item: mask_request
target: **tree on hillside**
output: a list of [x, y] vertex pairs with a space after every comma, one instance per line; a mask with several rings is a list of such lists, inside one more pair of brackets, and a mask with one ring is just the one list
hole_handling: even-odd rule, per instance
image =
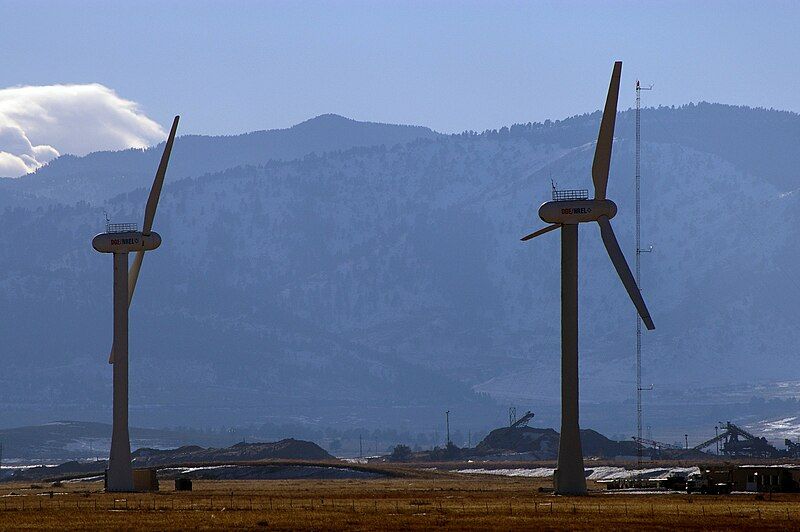
[[402, 444], [397, 444], [394, 448], [389, 458], [390, 461], [395, 462], [406, 462], [411, 460], [412, 456], [412, 451], [410, 447], [406, 445]]

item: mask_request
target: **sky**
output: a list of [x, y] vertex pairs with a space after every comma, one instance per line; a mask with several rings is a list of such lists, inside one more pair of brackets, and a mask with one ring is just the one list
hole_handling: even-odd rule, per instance
[[[360, 120], [425, 125], [442, 132], [479, 131], [514, 123], [562, 118], [601, 108], [614, 59], [624, 60], [621, 109], [633, 105], [635, 79], [655, 86], [644, 98], [645, 105], [677, 105], [701, 100], [800, 111], [800, 74], [796, 54], [800, 47], [800, 2], [566, 1], [517, 2], [425, 1], [252, 2], [236, 1], [74, 1], [0, 0], [0, 58], [0, 88], [92, 84], [107, 90], [141, 121], [135, 126], [153, 132], [149, 119], [160, 125], [156, 135], [130, 134], [141, 143], [159, 140], [174, 114], [182, 114], [181, 133], [224, 134], [287, 127], [323, 113], [335, 113]], [[31, 146], [46, 145], [61, 153], [70, 151], [58, 145], [39, 127], [38, 138], [29, 138]], [[9, 127], [25, 129], [18, 120], [5, 119]], [[84, 128], [74, 116], [67, 129]]]

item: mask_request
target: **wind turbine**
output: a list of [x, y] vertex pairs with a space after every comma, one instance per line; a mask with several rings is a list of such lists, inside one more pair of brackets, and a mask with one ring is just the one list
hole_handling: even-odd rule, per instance
[[582, 190], [553, 191], [553, 201], [545, 202], [539, 209], [539, 217], [550, 225], [520, 239], [526, 241], [556, 229], [561, 229], [561, 331], [562, 349], [561, 372], [561, 430], [557, 468], [554, 477], [555, 492], [563, 494], [586, 494], [586, 487], [579, 427], [578, 348], [578, 223], [597, 222], [605, 248], [623, 284], [648, 330], [654, 329], [654, 324], [609, 222], [617, 212], [617, 204], [605, 198], [611, 157], [622, 63], [618, 61], [614, 65], [592, 165], [592, 176], [595, 194], [593, 199], [588, 199], [588, 191]]
[[[113, 295], [114, 339], [109, 363], [113, 364], [113, 425], [110, 457], [107, 472], [107, 490], [121, 492], [134, 491], [128, 423], [128, 311], [138, 277], [145, 251], [154, 250], [161, 245], [161, 237], [152, 228], [153, 223], [179, 120], [176, 115], [147, 201], [142, 231], [138, 231], [135, 224], [107, 224], [105, 233], [97, 234], [92, 241], [93, 248], [99, 252], [113, 254], [114, 274]], [[129, 273], [128, 254], [135, 251], [136, 255]]]

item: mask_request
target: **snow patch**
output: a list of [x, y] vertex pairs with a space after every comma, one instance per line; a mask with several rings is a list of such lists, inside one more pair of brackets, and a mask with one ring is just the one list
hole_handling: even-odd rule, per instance
[[[639, 477], [648, 478], [663, 478], [674, 475], [681, 476], [687, 476], [693, 473], [699, 473], [699, 467], [673, 468], [627, 469], [621, 467], [607, 466], [601, 466], [593, 468], [585, 468], [587, 480], [610, 480]], [[525, 468], [503, 469], [481, 469], [462, 469], [455, 472], [465, 474], [485, 474], [505, 476], [535, 478], [548, 478], [553, 476], [555, 468]]]

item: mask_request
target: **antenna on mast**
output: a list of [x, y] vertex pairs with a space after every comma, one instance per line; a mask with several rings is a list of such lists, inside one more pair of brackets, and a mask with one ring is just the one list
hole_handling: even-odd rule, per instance
[[[641, 291], [641, 268], [640, 261], [642, 253], [651, 252], [653, 248], [651, 245], [648, 249], [641, 249], [641, 211], [640, 206], [641, 202], [640, 191], [641, 169], [641, 141], [640, 134], [641, 112], [640, 103], [642, 90], [652, 90], [652, 85], [644, 88], [637, 79], [636, 86], [635, 136], [635, 243], [636, 247], [635, 260], [635, 276], [636, 284]], [[641, 318], [637, 312], [636, 319], [636, 395], [637, 417], [637, 433], [638, 441], [642, 440], [642, 419], [643, 415], [642, 400], [642, 391], [654, 389], [652, 385], [647, 388], [642, 388], [642, 364], [642, 323]], [[641, 445], [637, 445], [637, 463], [640, 468], [643, 462], [643, 449]]]

